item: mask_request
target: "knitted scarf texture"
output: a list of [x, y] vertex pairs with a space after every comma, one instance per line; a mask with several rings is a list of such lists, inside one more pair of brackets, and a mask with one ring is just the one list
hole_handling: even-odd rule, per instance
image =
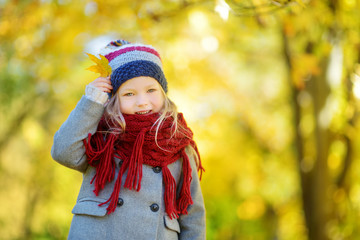
[[[110, 129], [120, 128], [111, 124], [103, 117], [98, 126], [96, 133], [92, 136], [89, 132], [88, 139], [84, 141], [88, 163], [96, 169], [96, 173], [91, 182], [95, 186], [94, 193], [98, 196], [99, 192], [104, 188], [105, 184], [112, 181], [115, 177], [116, 166], [114, 157], [120, 158], [123, 162], [118, 173], [111, 196], [106, 202], [99, 204], [99, 206], [109, 203], [107, 210], [108, 214], [115, 211], [122, 183], [122, 177], [127, 169], [127, 175], [123, 186], [131, 190], [140, 191], [142, 178], [142, 167], [144, 163], [153, 167], [161, 167], [163, 176], [163, 181], [165, 189], [164, 198], [166, 212], [170, 218], [178, 218], [180, 214], [187, 214], [187, 207], [193, 203], [190, 191], [190, 183], [192, 182], [190, 161], [185, 151], [186, 146], [191, 145], [195, 150], [199, 158], [199, 162], [197, 171], [200, 171], [200, 178], [204, 169], [201, 164], [198, 150], [196, 144], [193, 139], [193, 133], [187, 126], [182, 114], [178, 113], [178, 124], [184, 128], [173, 135], [173, 117], [168, 117], [161, 125], [157, 135], [154, 124], [159, 117], [158, 113], [147, 115], [123, 114], [126, 125], [124, 133], [119, 133]], [[176, 193], [177, 189], [176, 182], [167, 166], [175, 161], [182, 158], [182, 167], [183, 181], [178, 198]]]

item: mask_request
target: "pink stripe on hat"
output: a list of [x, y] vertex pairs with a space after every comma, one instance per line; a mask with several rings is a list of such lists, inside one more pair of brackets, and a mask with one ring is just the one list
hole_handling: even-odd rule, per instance
[[155, 50], [144, 46], [133, 46], [129, 47], [123, 48], [117, 51], [112, 52], [104, 56], [108, 59], [109, 62], [118, 56], [124, 53], [132, 51], [142, 51], [151, 53], [155, 55], [161, 60], [159, 53]]

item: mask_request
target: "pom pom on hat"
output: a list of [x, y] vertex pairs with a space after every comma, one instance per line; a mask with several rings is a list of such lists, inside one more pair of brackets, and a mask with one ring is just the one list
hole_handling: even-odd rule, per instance
[[133, 44], [124, 40], [117, 40], [111, 42], [104, 48], [100, 50], [100, 54], [104, 56], [108, 59], [110, 67], [112, 68], [111, 81], [113, 88], [113, 94], [115, 94], [119, 87], [126, 81], [135, 77], [146, 76], [156, 79], [162, 87], [165, 92], [167, 92], [167, 81], [164, 75], [160, 56], [156, 49], [149, 45], [139, 44], [140, 43]]

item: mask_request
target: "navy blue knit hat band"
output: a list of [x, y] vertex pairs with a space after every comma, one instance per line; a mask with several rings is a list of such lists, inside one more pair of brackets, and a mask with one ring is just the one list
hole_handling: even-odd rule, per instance
[[165, 77], [160, 67], [156, 64], [152, 62], [148, 61], [139, 60], [137, 61], [133, 61], [126, 64], [122, 65], [115, 70], [111, 75], [111, 81], [113, 88], [113, 94], [115, 94], [120, 86], [126, 81], [136, 77], [145, 76], [151, 77], [157, 80], [165, 92], [167, 94], [167, 82]]

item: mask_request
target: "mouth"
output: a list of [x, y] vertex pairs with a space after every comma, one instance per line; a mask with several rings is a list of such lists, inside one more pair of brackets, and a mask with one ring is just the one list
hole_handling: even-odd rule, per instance
[[145, 110], [143, 111], [134, 112], [136, 113], [134, 114], [143, 115], [151, 113], [151, 110]]

